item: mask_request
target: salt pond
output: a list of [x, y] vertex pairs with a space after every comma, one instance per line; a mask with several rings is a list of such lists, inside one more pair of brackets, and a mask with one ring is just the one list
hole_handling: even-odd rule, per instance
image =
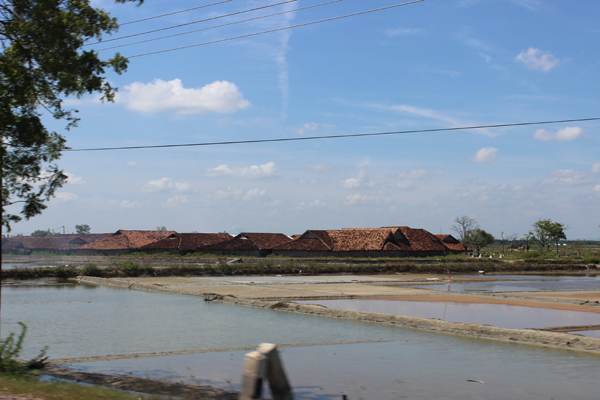
[[494, 276], [489, 278], [502, 279], [510, 279], [505, 281], [479, 282], [454, 283], [418, 285], [411, 285], [409, 286], [434, 290], [453, 291], [490, 291], [494, 292], [509, 291], [529, 291], [552, 290], [600, 290], [600, 276], [582, 277], [560, 276], [562, 277], [534, 276], [524, 276], [513, 275], [509, 276]]
[[377, 300], [349, 299], [351, 300], [322, 300], [298, 301], [298, 303], [311, 304], [317, 304], [332, 308], [410, 316], [424, 318], [435, 318], [447, 321], [469, 323], [486, 324], [504, 328], [522, 329], [527, 328], [543, 328], [563, 326], [600, 325], [600, 313], [570, 311], [495, 304], [411, 301]]
[[261, 342], [271, 342], [292, 344], [393, 339], [415, 336], [416, 332], [372, 324], [348, 321], [340, 321], [312, 316], [290, 314], [217, 303], [205, 303], [202, 298], [164, 294], [159, 294], [102, 286], [78, 284], [44, 286], [2, 286], [2, 336], [19, 331], [18, 321], [24, 322], [28, 327], [23, 357], [34, 357], [39, 350], [48, 344], [50, 358], [60, 358], [155, 352], [180, 351], [254, 346]]
[[[379, 343], [369, 343], [288, 348], [282, 348], [282, 358], [296, 397], [302, 399], [338, 399], [345, 393], [351, 399], [385, 400], [406, 398], [413, 399], [557, 399], [589, 400], [598, 398], [598, 372], [600, 357], [578, 353], [487, 341], [424, 333], [410, 339]], [[236, 351], [73, 364], [76, 369], [112, 374], [123, 374], [192, 383], [199, 382], [227, 389], [240, 390], [244, 351]], [[486, 383], [469, 382], [475, 379]]]

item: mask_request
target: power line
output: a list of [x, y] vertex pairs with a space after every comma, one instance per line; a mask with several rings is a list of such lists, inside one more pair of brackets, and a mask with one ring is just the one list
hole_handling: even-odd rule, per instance
[[127, 22], [119, 24], [121, 26], [145, 21], [153, 19], [161, 18], [162, 17], [176, 14], [195, 10], [208, 7], [225, 3], [233, 1], [234, 0], [225, 0], [218, 2], [200, 6], [187, 9], [168, 13], [150, 17], [132, 21]]
[[336, 135], [289, 138], [262, 139], [239, 141], [211, 142], [184, 144], [173, 144], [161, 145], [139, 146], [109, 147], [101, 148], [73, 149], [66, 149], [62, 151], [68, 152], [106, 151], [119, 150], [148, 149], [161, 148], [189, 147], [227, 145], [281, 142], [296, 141], [317, 140], [346, 138], [380, 136], [404, 134], [443, 132], [452, 131], [496, 128], [507, 127], [554, 124], [575, 122], [598, 121], [600, 117], [594, 118], [575, 119], [533, 122], [528, 122], [486, 125], [448, 128], [441, 128], [421, 130], [396, 131], [388, 132]]
[[189, 34], [223, 27], [242, 23], [271, 17], [288, 13], [296, 12], [312, 8], [314, 8], [339, 2], [343, 1], [345, 0], [333, 0], [327, 2], [295, 9], [266, 15], [243, 20], [214, 26], [190, 31], [156, 38], [139, 41], [121, 45], [114, 46], [106, 48], [98, 49], [95, 51], [102, 51], [144, 43], [168, 38], [185, 35]]
[[331, 21], [350, 17], [398, 7], [412, 4], [425, 1], [426, 0], [415, 0], [405, 3], [397, 4], [385, 7], [349, 14], [300, 24], [254, 33], [222, 39], [191, 45], [174, 48], [152, 52], [140, 54], [132, 56], [127, 56], [127, 58], [133, 58], [156, 54], [173, 51], [194, 47], [217, 43], [260, 35], [280, 31]]
[[152, 30], [120, 37], [96, 42], [94, 43], [87, 44], [83, 45], [86, 46], [109, 42], [148, 34], [190, 25], [199, 23], [218, 19], [241, 14], [259, 10], [277, 6], [295, 2], [299, 0], [288, 0], [283, 2], [255, 8], [218, 16], [195, 21], [163, 28]]

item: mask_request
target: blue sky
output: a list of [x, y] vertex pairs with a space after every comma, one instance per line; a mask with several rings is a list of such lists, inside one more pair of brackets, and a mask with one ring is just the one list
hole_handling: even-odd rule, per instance
[[[130, 59], [129, 71], [123, 75], [108, 74], [107, 79], [121, 89], [115, 104], [103, 104], [95, 97], [66, 100], [81, 116], [79, 127], [65, 133], [63, 123], [47, 120], [49, 126], [65, 135], [71, 148], [150, 145], [280, 138], [444, 128], [477, 125], [600, 117], [600, 56], [598, 52], [600, 4], [592, 1], [524, 0], [427, 0], [419, 3], [284, 31]], [[569, 224], [568, 238], [598, 238], [600, 231], [600, 121], [550, 125], [282, 143], [101, 152], [65, 153], [59, 163], [71, 177], [42, 215], [13, 226], [14, 234], [49, 228], [73, 231], [76, 224], [89, 224], [94, 232], [110, 232], [119, 229], [153, 229], [159, 225], [182, 232], [251, 231], [301, 233], [306, 230], [405, 225], [449, 234], [455, 216], [468, 215], [493, 235], [525, 234], [540, 217]], [[105, 58], [117, 52], [130, 56], [253, 33], [398, 4], [395, 0], [344, 0], [332, 4], [245, 23], [99, 52]], [[104, 40], [282, 2], [277, 0], [233, 0], [219, 5], [122, 26], [118, 33]], [[198, 6], [214, 1], [148, 0], [140, 7], [105, 0], [92, 2], [118, 18], [121, 23]], [[258, 11], [94, 46], [98, 49], [315, 5], [325, 0], [301, 0]]]

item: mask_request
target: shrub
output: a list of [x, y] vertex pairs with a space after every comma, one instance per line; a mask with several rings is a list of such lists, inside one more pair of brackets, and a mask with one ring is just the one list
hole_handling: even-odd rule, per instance
[[54, 268], [54, 271], [56, 278], [61, 279], [67, 279], [76, 277], [78, 274], [77, 269], [73, 266], [58, 266]]
[[82, 269], [82, 274], [86, 276], [98, 277], [102, 277], [102, 269], [98, 268], [96, 264], [92, 263], [86, 263]]
[[37, 357], [24, 363], [22, 363], [16, 360], [19, 355], [22, 348], [22, 344], [26, 334], [27, 328], [25, 324], [21, 322], [17, 322], [21, 327], [21, 332], [15, 341], [15, 334], [11, 332], [5, 339], [0, 340], [0, 372], [11, 374], [24, 374], [28, 372], [30, 365], [44, 357], [47, 350], [46, 346]]
[[600, 264], [600, 256], [594, 255], [588, 255], [585, 259], [585, 263], [590, 264]]

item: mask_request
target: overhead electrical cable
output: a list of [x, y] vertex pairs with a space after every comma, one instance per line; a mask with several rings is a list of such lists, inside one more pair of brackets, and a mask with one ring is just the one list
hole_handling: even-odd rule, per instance
[[125, 57], [128, 58], [134, 58], [184, 49], [194, 47], [217, 43], [266, 34], [295, 28], [305, 26], [346, 18], [350, 17], [394, 8], [421, 2], [426, 0], [414, 0], [414, 1], [403, 3], [375, 9], [334, 17], [300, 24], [284, 27], [253, 33], [222, 39], [174, 48], [146, 53]]
[[541, 125], [576, 122], [599, 121], [600, 117], [592, 118], [574, 119], [534, 122], [509, 123], [503, 124], [483, 125], [462, 127], [399, 131], [355, 134], [336, 135], [287, 138], [263, 139], [237, 141], [211, 142], [184, 144], [172, 144], [160, 145], [138, 146], [110, 147], [98, 148], [76, 149], [64, 149], [63, 152], [78, 152], [101, 151], [123, 150], [146, 149], [165, 148], [188, 147], [210, 146], [223, 145], [248, 144], [297, 141], [316, 140], [363, 137], [381, 136], [405, 134], [443, 132], [465, 130], [485, 129], [522, 126]]
[[122, 26], [141, 22], [145, 21], [159, 18], [180, 13], [187, 12], [191, 11], [221, 4], [233, 1], [234, 0], [224, 0], [219, 2], [218, 2], [200, 6], [187, 9], [168, 13], [150, 17], [123, 23], [120, 23], [119, 26]]
[[266, 15], [243, 20], [214, 26], [190, 31], [166, 36], [150, 39], [134, 42], [126, 44], [109, 47], [108, 48], [96, 49], [96, 51], [102, 51], [144, 43], [168, 38], [185, 35], [189, 34], [223, 27], [242, 23], [271, 17], [294, 12], [305, 10], [343, 1], [345, 0], [333, 0], [327, 2], [295, 9]]
[[282, 2], [250, 9], [237, 12], [213, 17], [182, 24], [172, 26], [138, 33], [119, 37], [111, 39], [104, 40], [92, 43], [86, 44], [83, 46], [88, 46], [130, 38], [157, 32], [176, 28], [204, 22], [237, 15], [259, 10], [295, 2], [299, 0], [289, 0]]

